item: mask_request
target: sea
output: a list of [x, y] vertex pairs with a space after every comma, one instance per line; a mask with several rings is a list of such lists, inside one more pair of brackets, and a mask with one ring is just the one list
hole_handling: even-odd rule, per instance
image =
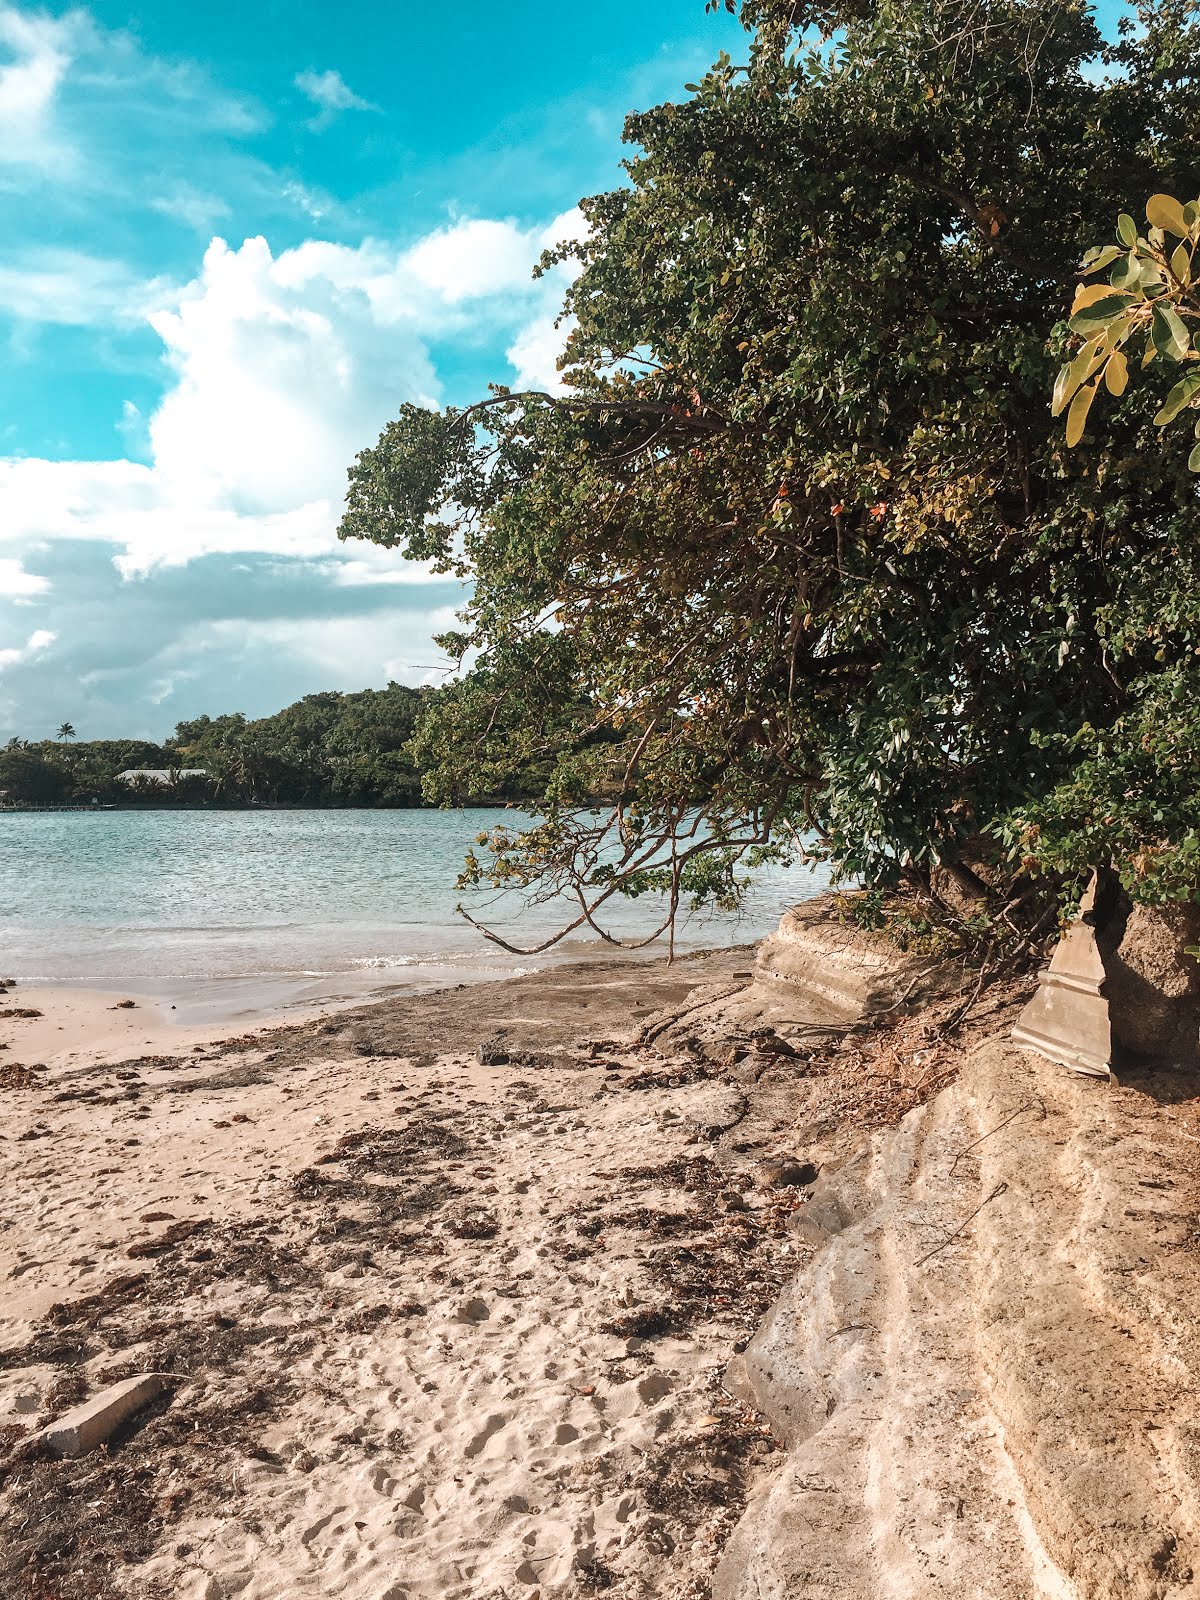
[[[472, 808], [460, 810], [115, 810], [0, 813], [0, 973], [26, 985], [74, 985], [153, 998], [171, 1006], [180, 1022], [227, 1021], [407, 989], [428, 989], [540, 970], [554, 962], [615, 952], [588, 929], [536, 954], [510, 953], [487, 939], [456, 912], [458, 903], [520, 950], [530, 952], [572, 919], [572, 907], [564, 902], [528, 904], [518, 894], [470, 893], [455, 888], [465, 853], [481, 832], [525, 820], [511, 810]], [[772, 930], [785, 907], [819, 894], [827, 879], [820, 868], [772, 866], [758, 872], [740, 913], [684, 912], [677, 925], [676, 950], [685, 951], [750, 942]], [[663, 918], [662, 898], [648, 895], [609, 906], [607, 928], [626, 942], [646, 937]]]

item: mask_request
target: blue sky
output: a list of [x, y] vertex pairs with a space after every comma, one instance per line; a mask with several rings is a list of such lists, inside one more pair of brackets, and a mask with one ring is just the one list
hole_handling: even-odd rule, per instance
[[334, 537], [347, 464], [404, 401], [472, 399], [486, 381], [552, 380], [561, 279], [534, 285], [530, 272], [542, 248], [576, 228], [574, 201], [615, 181], [624, 112], [671, 96], [741, 36], [729, 17], [707, 17], [699, 0], [583, 7], [462, 0], [452, 7], [255, 0], [36, 7], [0, 1], [0, 738], [45, 736], [65, 717], [86, 737], [168, 733], [178, 719], [204, 710], [267, 713], [314, 689], [424, 681], [437, 655], [429, 640], [460, 600], [459, 590], [370, 547], [339, 547]]
[[568, 6], [544, 0], [459, 0], [453, 5], [256, 0], [31, 6], [0, 1], [0, 738], [45, 736], [66, 719], [85, 737], [167, 734], [179, 718], [236, 709], [262, 715], [314, 690], [426, 681], [436, 658], [429, 636], [450, 621], [460, 591], [369, 546], [338, 547], [334, 537], [347, 464], [406, 399], [437, 403], [474, 398], [488, 380], [553, 382], [562, 279], [530, 280], [540, 249], [576, 228], [575, 201], [616, 181], [624, 112], [676, 95], [723, 49], [745, 50], [732, 18], [706, 15], [701, 0]]

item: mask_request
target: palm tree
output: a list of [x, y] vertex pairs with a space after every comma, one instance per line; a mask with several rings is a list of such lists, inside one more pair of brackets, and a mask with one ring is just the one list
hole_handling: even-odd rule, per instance
[[72, 739], [76, 738], [76, 731], [70, 722], [64, 722], [59, 727], [57, 731], [56, 738], [60, 741]]

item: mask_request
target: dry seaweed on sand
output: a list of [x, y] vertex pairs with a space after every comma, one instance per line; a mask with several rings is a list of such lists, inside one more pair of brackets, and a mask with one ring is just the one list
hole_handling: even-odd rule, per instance
[[16, 1062], [5, 1062], [0, 1065], [0, 1090], [29, 1090], [44, 1087], [42, 1076], [46, 1069], [42, 1064], [33, 1064], [27, 1065]]
[[[122, 1568], [136, 1568], [158, 1549], [169, 1528], [187, 1511], [225, 1507], [236, 1490], [240, 1462], [253, 1457], [257, 1436], [289, 1396], [285, 1383], [270, 1392], [252, 1388], [193, 1395], [185, 1406], [163, 1395], [106, 1448], [74, 1461], [51, 1460], [22, 1449], [0, 1465], [0, 1489], [3, 1493], [3, 1536], [0, 1540], [0, 1591], [7, 1600], [128, 1600], [130, 1591], [118, 1576]], [[169, 1600], [174, 1587], [141, 1584], [136, 1591], [140, 1600]]]

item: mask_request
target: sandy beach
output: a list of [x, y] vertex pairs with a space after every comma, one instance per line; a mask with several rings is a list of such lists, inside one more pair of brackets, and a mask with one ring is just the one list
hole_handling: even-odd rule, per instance
[[[70, 990], [8, 991], [0, 1057], [0, 1152], [9, 1200], [0, 1222], [0, 1587], [5, 1600], [325, 1600], [542, 1600], [598, 1594], [690, 1600], [884, 1595], [1089, 1597], [1182, 1595], [1195, 1506], [1188, 1376], [1200, 1368], [1189, 1303], [1200, 1285], [1187, 1227], [1194, 1195], [1194, 1105], [1154, 1083], [1102, 1089], [1002, 1045], [1022, 991], [1000, 990], [947, 1046], [931, 1009], [863, 1037], [810, 1001], [777, 1027], [752, 999], [752, 949], [665, 961], [594, 960], [519, 979], [391, 1000], [231, 1036], [180, 1027], [144, 1004]], [[164, 1391], [101, 1447], [73, 1461], [45, 1455], [34, 1433], [124, 1378], [161, 1373]]]
[[[139, 1369], [173, 1374], [171, 1403], [101, 1464], [83, 1468], [89, 1502], [67, 1499], [69, 1558], [46, 1548], [45, 1525], [3, 1558], [15, 1594], [476, 1595], [560, 1590], [584, 1573], [637, 1575], [668, 1561], [681, 1593], [710, 1570], [748, 1489], [776, 1454], [770, 1427], [722, 1388], [723, 1365], [779, 1290], [792, 1247], [780, 1238], [797, 1191], [755, 1188], [751, 1167], [777, 1130], [756, 1128], [730, 1169], [713, 1159], [709, 1138], [745, 1117], [745, 1099], [695, 1067], [583, 1041], [638, 1022], [694, 985], [746, 973], [746, 951], [679, 965], [596, 963], [554, 976], [485, 986], [222, 1041], [106, 995], [67, 990], [11, 991], [9, 1009], [43, 1013], [4, 1019], [4, 1166], [24, 1200], [3, 1222], [0, 1404], [7, 1440], [88, 1392]], [[22, 1487], [5, 1515], [11, 1538]]]

